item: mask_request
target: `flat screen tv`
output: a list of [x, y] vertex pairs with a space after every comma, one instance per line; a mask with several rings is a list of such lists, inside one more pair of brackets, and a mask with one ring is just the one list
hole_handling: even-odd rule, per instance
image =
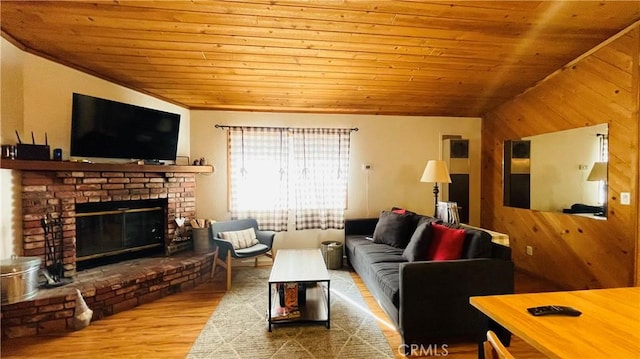
[[167, 112], [85, 95], [73, 93], [71, 141], [70, 155], [74, 157], [89, 157], [146, 160], [176, 160], [178, 136], [181, 115]]

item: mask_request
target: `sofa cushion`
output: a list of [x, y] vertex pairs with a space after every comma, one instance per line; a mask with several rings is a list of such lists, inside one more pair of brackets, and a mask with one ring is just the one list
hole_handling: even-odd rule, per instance
[[466, 236], [466, 231], [463, 229], [455, 229], [436, 223], [431, 224], [432, 230], [432, 241], [428, 251], [428, 260], [452, 260], [461, 258], [462, 251]]
[[364, 260], [369, 264], [384, 262], [406, 262], [406, 259], [402, 255], [403, 249], [394, 247], [384, 244], [370, 242], [367, 244], [362, 244], [357, 247], [355, 251], [356, 255], [364, 257]]
[[382, 211], [379, 219], [373, 234], [373, 242], [375, 243], [386, 244], [398, 248], [403, 248], [407, 245], [415, 227], [413, 225], [413, 219], [414, 215], [410, 213], [399, 214], [391, 211]]
[[411, 238], [407, 246], [403, 252], [403, 257], [410, 262], [427, 260], [428, 251], [432, 240], [432, 232], [431, 221], [427, 220], [422, 220], [418, 225]]
[[379, 263], [371, 264], [371, 272], [374, 276], [379, 290], [388, 298], [389, 298], [395, 307], [399, 309], [399, 297], [400, 287], [399, 274], [400, 262], [383, 262]]

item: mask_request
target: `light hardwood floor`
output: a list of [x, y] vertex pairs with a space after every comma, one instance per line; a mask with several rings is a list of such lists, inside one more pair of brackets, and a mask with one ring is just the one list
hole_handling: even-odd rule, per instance
[[[95, 322], [81, 331], [44, 336], [10, 339], [4, 339], [1, 344], [0, 357], [5, 358], [184, 358], [225, 292], [225, 275], [220, 271], [214, 279], [185, 292], [175, 294]], [[516, 292], [543, 291], [556, 289], [549, 285], [524, 274], [517, 274], [516, 279]], [[477, 348], [476, 343], [452, 344], [447, 349], [449, 358], [477, 358]], [[517, 358], [539, 358], [544, 356], [514, 336], [510, 349]], [[382, 319], [387, 317], [358, 276], [352, 273], [354, 279], [367, 303], [374, 314]], [[400, 336], [393, 330], [380, 325], [398, 359], [404, 357], [395, 350], [401, 343]]]

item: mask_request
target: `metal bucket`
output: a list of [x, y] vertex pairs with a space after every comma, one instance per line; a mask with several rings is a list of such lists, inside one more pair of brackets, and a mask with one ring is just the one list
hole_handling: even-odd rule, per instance
[[41, 261], [40, 257], [20, 257], [14, 256], [10, 259], [5, 259], [0, 261], [0, 296], [2, 304], [8, 304], [28, 300], [36, 296], [38, 289], [38, 273]]
[[215, 248], [214, 249], [213, 241], [210, 237], [210, 228], [192, 228], [192, 238], [193, 242], [194, 252], [199, 254], [212, 252]]

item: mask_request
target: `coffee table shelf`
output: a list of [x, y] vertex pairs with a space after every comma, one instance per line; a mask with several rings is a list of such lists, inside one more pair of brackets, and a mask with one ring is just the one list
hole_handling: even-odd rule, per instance
[[[319, 249], [281, 249], [277, 253], [269, 280], [269, 303], [267, 316], [269, 332], [274, 324], [299, 323], [324, 323], [328, 330], [330, 326], [330, 277]], [[278, 319], [277, 311], [280, 307], [280, 301], [277, 284], [298, 283], [306, 286], [306, 302], [298, 304], [299, 316], [291, 318]]]
[[306, 302], [298, 307], [300, 313], [300, 317], [282, 319], [278, 319], [276, 312], [280, 306], [279, 303], [279, 295], [276, 290], [273, 296], [273, 301], [271, 314], [271, 320], [272, 324], [288, 323], [293, 322], [323, 322], [328, 323], [328, 314], [326, 289], [324, 284], [319, 284], [314, 287], [308, 288], [306, 290]]

